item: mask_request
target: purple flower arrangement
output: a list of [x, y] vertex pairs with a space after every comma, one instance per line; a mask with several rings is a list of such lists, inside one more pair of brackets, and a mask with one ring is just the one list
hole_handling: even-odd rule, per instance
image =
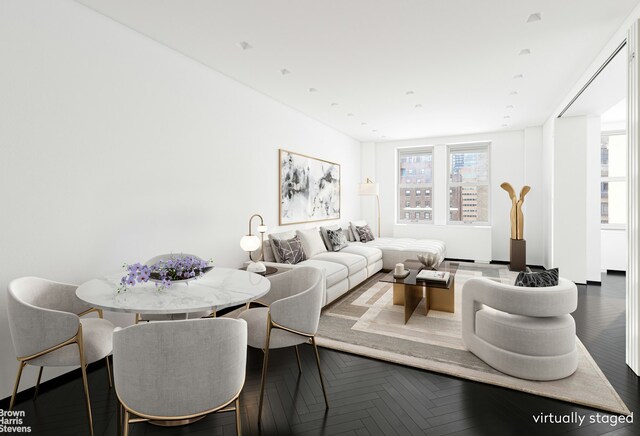
[[206, 261], [195, 256], [173, 255], [167, 258], [162, 259], [152, 265], [144, 265], [140, 263], [130, 264], [132, 265], [124, 264], [126, 275], [122, 277], [118, 292], [126, 291], [128, 287], [132, 287], [139, 283], [145, 283], [152, 280], [160, 290], [171, 286], [173, 282], [180, 281], [186, 281], [198, 278], [213, 268], [211, 265], [212, 261]]

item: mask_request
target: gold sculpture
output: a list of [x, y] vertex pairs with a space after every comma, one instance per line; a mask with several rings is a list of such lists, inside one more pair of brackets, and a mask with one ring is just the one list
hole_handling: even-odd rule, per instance
[[524, 201], [524, 198], [531, 188], [527, 185], [523, 186], [520, 192], [519, 200], [516, 196], [514, 188], [508, 183], [504, 182], [500, 186], [508, 193], [512, 203], [512, 206], [510, 214], [511, 226], [511, 239], [518, 240], [522, 240], [523, 239], [524, 218], [522, 210], [522, 205]]

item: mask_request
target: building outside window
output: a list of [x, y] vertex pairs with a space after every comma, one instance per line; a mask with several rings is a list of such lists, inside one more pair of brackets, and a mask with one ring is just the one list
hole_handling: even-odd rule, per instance
[[449, 207], [448, 222], [453, 223], [476, 224], [489, 224], [490, 179], [489, 143], [482, 144], [454, 145], [448, 146], [449, 166]]
[[603, 132], [601, 139], [601, 223], [607, 227], [621, 227], [626, 225], [627, 219], [627, 177], [626, 173], [627, 159], [626, 153], [627, 145], [627, 135], [623, 132]]
[[[398, 162], [399, 166], [398, 177], [398, 223], [431, 223], [433, 220], [433, 200], [431, 195], [433, 180], [433, 156], [431, 147], [420, 148], [398, 149]], [[419, 179], [411, 176], [419, 173]], [[421, 195], [424, 190], [425, 196]], [[416, 189], [406, 189], [410, 187]]]

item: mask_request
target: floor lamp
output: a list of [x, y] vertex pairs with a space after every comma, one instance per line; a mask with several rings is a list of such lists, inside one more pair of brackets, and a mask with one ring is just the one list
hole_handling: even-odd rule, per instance
[[375, 196], [377, 201], [377, 205], [378, 237], [380, 237], [380, 212], [379, 189], [379, 184], [374, 182], [368, 178], [367, 178], [365, 183], [360, 183], [358, 186], [358, 194], [361, 196]]

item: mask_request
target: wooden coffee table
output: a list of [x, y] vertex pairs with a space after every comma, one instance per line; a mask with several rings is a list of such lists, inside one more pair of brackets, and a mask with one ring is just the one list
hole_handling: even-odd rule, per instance
[[430, 281], [416, 280], [416, 276], [423, 267], [423, 266], [418, 260], [404, 260], [405, 268], [411, 272], [405, 279], [397, 279], [393, 277], [393, 270], [383, 277], [380, 281], [393, 284], [393, 305], [404, 305], [404, 323], [406, 324], [419, 304], [423, 297], [425, 297], [425, 316], [430, 309], [453, 313], [455, 302], [454, 290], [455, 286], [455, 274], [459, 263], [446, 261], [441, 264], [437, 269], [439, 271], [446, 271], [450, 273], [449, 280], [445, 283], [436, 282]]

